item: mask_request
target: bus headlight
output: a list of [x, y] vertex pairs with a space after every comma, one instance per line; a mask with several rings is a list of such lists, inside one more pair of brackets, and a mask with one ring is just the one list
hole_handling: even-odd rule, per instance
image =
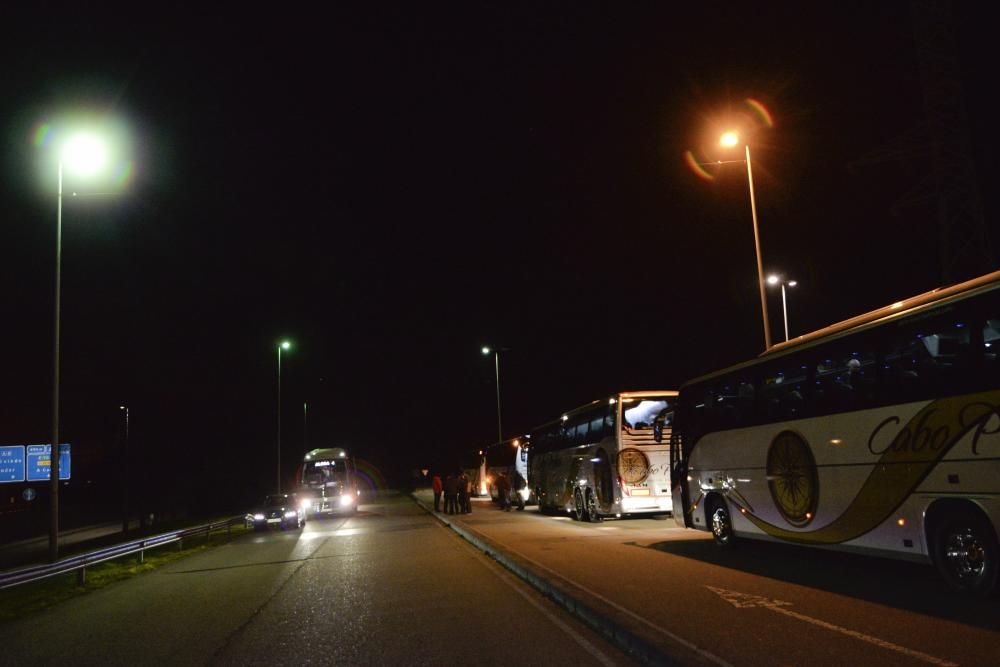
[[253, 515], [253, 519], [256, 521], [263, 521], [265, 518], [264, 514], [260, 513], [257, 513]]
[[300, 507], [305, 510], [307, 510], [311, 508], [312, 504], [312, 500], [308, 498], [303, 498], [300, 503]]
[[352, 505], [353, 499], [350, 495], [343, 495], [340, 499], [340, 506], [345, 507]]

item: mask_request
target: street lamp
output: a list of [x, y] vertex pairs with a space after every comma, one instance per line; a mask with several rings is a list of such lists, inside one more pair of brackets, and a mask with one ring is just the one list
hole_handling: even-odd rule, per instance
[[125, 405], [121, 405], [119, 410], [123, 413], [124, 419], [124, 433], [122, 459], [122, 491], [123, 495], [122, 499], [123, 503], [122, 508], [122, 532], [127, 534], [129, 527], [129, 468], [128, 464], [129, 446], [129, 408]]
[[[771, 348], [771, 338], [768, 313], [765, 294], [765, 287], [758, 228], [758, 223], [753, 182], [749, 145], [745, 143], [745, 159], [747, 170], [751, 207], [755, 245], [758, 277], [765, 345], [765, 350]], [[723, 147], [733, 147], [740, 143], [739, 135], [733, 130], [722, 134], [720, 142]]]
[[291, 349], [291, 342], [287, 340], [283, 340], [277, 344], [277, 493], [281, 493], [281, 394], [281, 367], [282, 351]]
[[480, 350], [485, 357], [492, 353], [495, 358], [496, 380], [497, 409], [498, 431], [498, 438], [497, 442], [502, 442], [502, 425], [501, 410], [500, 387], [499, 362], [499, 355], [501, 351], [508, 351], [508, 348], [499, 348], [495, 349], [485, 346]]
[[52, 426], [52, 440], [50, 456], [50, 500], [49, 559], [54, 562], [58, 559], [59, 513], [59, 442], [60, 389], [61, 279], [63, 182], [65, 169], [80, 176], [91, 176], [101, 171], [107, 163], [108, 152], [106, 144], [95, 134], [81, 133], [70, 136], [58, 150], [57, 224], [56, 235], [54, 305]]
[[782, 304], [783, 316], [785, 335], [785, 342], [789, 340], [788, 318], [787, 311], [786, 287], [794, 287], [798, 284], [796, 280], [787, 280], [778, 275], [773, 274], [767, 277], [767, 283], [772, 286], [780, 284], [781, 288]]

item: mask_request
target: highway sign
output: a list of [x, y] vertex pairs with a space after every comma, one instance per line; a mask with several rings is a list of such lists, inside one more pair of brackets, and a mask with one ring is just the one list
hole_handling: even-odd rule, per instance
[[[26, 446], [27, 481], [44, 481], [50, 479], [51, 453], [51, 445], [30, 445]], [[60, 444], [59, 449], [60, 454], [59, 465], [59, 480], [70, 480], [71, 465], [70, 444]]]
[[14, 446], [0, 446], [0, 483], [16, 483], [25, 481], [25, 447], [22, 445]]

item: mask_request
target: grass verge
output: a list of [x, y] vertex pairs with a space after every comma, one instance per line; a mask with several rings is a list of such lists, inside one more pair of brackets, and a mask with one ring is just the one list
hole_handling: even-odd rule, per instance
[[232, 527], [230, 532], [218, 531], [206, 537], [187, 538], [184, 542], [184, 549], [178, 549], [176, 542], [148, 550], [142, 563], [138, 562], [138, 554], [98, 564], [87, 568], [85, 585], [79, 585], [77, 572], [73, 572], [0, 591], [0, 624], [38, 612], [67, 600], [99, 589], [113, 583], [134, 577], [172, 562], [223, 544], [249, 531], [243, 524]]

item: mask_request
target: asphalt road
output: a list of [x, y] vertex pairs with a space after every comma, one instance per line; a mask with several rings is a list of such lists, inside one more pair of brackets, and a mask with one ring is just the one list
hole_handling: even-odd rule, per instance
[[[791, 546], [744, 541], [733, 552], [717, 548], [707, 533], [679, 528], [670, 520], [624, 519], [595, 524], [574, 522], [567, 516], [545, 516], [530, 508], [524, 512], [502, 512], [489, 503], [478, 503], [473, 514], [444, 517], [547, 580], [618, 625], [629, 628], [665, 656], [686, 664], [697, 662], [720, 665], [1000, 665], [1000, 599], [974, 600], [948, 592], [930, 566]], [[417, 494], [429, 504], [429, 495]]]
[[406, 497], [388, 497], [363, 507], [354, 517], [310, 521], [302, 531], [254, 533], [212, 550], [186, 558], [155, 571], [71, 600], [47, 611], [0, 627], [0, 665], [63, 664], [153, 664], [164, 665], [221, 664], [480, 665], [541, 664], [603, 665], [628, 664], [630, 659], [467, 543]]

